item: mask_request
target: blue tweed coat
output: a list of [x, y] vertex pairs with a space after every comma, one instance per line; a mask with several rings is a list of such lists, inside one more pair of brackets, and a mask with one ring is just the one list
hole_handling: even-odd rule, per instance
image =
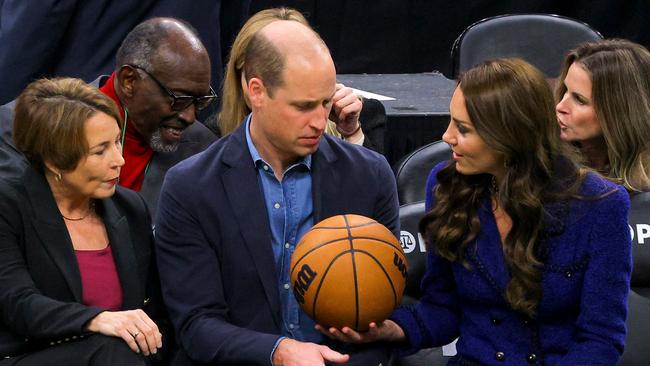
[[[424, 347], [441, 346], [459, 337], [457, 345], [458, 355], [450, 360], [449, 365], [522, 365], [533, 364], [549, 366], [558, 365], [615, 365], [623, 350], [626, 329], [627, 301], [631, 271], [631, 240], [628, 225], [629, 198], [625, 190], [590, 173], [581, 187], [581, 194], [587, 197], [597, 197], [608, 191], [614, 191], [602, 198], [576, 200], [563, 204], [545, 205], [548, 237], [545, 243], [548, 253], [542, 276], [542, 297], [536, 320], [528, 320], [512, 310], [504, 300], [505, 289], [510, 277], [504, 258], [499, 234], [488, 197], [479, 211], [481, 231], [475, 243], [470, 245], [466, 253], [471, 266], [470, 270], [457, 263], [451, 263], [429, 250], [427, 270], [422, 282], [423, 296], [416, 306], [398, 308], [391, 317], [405, 330], [409, 345], [401, 352], [408, 353]], [[432, 170], [427, 183], [427, 211], [433, 205], [432, 189], [437, 183], [436, 174], [445, 164], [441, 163]]]

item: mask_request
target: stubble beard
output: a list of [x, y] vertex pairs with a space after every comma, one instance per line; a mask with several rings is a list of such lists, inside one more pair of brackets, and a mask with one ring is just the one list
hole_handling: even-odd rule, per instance
[[179, 142], [165, 142], [162, 137], [162, 133], [161, 133], [160, 129], [157, 129], [152, 133], [149, 144], [153, 151], [163, 153], [172, 153], [178, 151]]

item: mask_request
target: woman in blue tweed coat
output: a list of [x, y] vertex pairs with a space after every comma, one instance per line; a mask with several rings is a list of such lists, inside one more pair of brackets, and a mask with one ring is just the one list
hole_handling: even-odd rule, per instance
[[424, 295], [416, 306], [398, 308], [387, 321], [372, 325], [367, 333], [359, 334], [348, 328], [320, 330], [334, 338], [350, 342], [395, 341], [398, 352], [405, 354], [427, 347], [444, 345], [458, 337], [457, 354], [448, 365], [615, 365], [623, 350], [631, 265], [631, 241], [627, 220], [630, 199], [624, 189], [605, 180], [595, 173], [582, 170], [574, 163], [567, 145], [561, 143], [550, 90], [542, 74], [532, 66], [519, 59], [501, 59], [484, 63], [466, 72], [461, 78], [450, 105], [451, 121], [442, 139], [452, 147], [453, 160], [437, 165], [431, 173], [427, 185], [427, 213], [420, 223], [420, 229], [429, 246], [428, 268], [422, 283]]

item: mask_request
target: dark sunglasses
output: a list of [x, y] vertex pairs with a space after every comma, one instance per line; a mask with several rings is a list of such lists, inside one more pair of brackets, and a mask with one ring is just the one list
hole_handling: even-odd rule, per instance
[[141, 70], [151, 78], [168, 96], [172, 98], [171, 109], [178, 112], [183, 111], [193, 104], [196, 106], [197, 110], [202, 110], [212, 103], [217, 97], [217, 95], [211, 86], [209, 87], [210, 95], [200, 96], [198, 97], [186, 95], [177, 95], [166, 87], [153, 75], [145, 69], [139, 66], [131, 64], [127, 64], [126, 66]]

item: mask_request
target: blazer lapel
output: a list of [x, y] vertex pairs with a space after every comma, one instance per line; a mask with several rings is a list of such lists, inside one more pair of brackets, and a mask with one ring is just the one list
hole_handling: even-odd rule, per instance
[[504, 294], [510, 277], [505, 260], [499, 232], [494, 217], [489, 199], [485, 199], [478, 211], [481, 227], [481, 233], [475, 242], [468, 246], [466, 254], [469, 259], [474, 263], [475, 267], [488, 281], [497, 292]]
[[143, 289], [140, 285], [137, 261], [135, 255], [135, 250], [130, 236], [128, 222], [126, 218], [116, 208], [113, 201], [109, 198], [101, 201], [101, 209], [100, 214], [104, 221], [114, 258], [117, 271], [119, 276], [123, 294], [122, 309], [133, 309], [141, 307], [144, 296]]
[[33, 218], [33, 226], [45, 250], [59, 269], [69, 287], [74, 299], [78, 302], [82, 302], [82, 293], [81, 278], [76, 257], [69, 234], [45, 177], [30, 167], [25, 170], [24, 175], [25, 188], [32, 208]]
[[225, 150], [223, 162], [230, 167], [224, 173], [222, 178], [224, 187], [244, 239], [244, 243], [251, 255], [264, 289], [266, 297], [271, 308], [276, 327], [281, 328], [281, 307], [277, 285], [278, 279], [274, 262], [274, 256], [272, 248], [272, 236], [263, 196], [253, 162], [247, 147], [244, 123], [237, 131], [232, 134], [232, 138]]
[[323, 137], [318, 149], [312, 156], [312, 192], [314, 211], [314, 224], [346, 210], [341, 210], [335, 206], [342, 203], [338, 200], [334, 200], [331, 198], [339, 196], [338, 188], [345, 184], [338, 172], [332, 168], [337, 158], [328, 142], [327, 138]]

